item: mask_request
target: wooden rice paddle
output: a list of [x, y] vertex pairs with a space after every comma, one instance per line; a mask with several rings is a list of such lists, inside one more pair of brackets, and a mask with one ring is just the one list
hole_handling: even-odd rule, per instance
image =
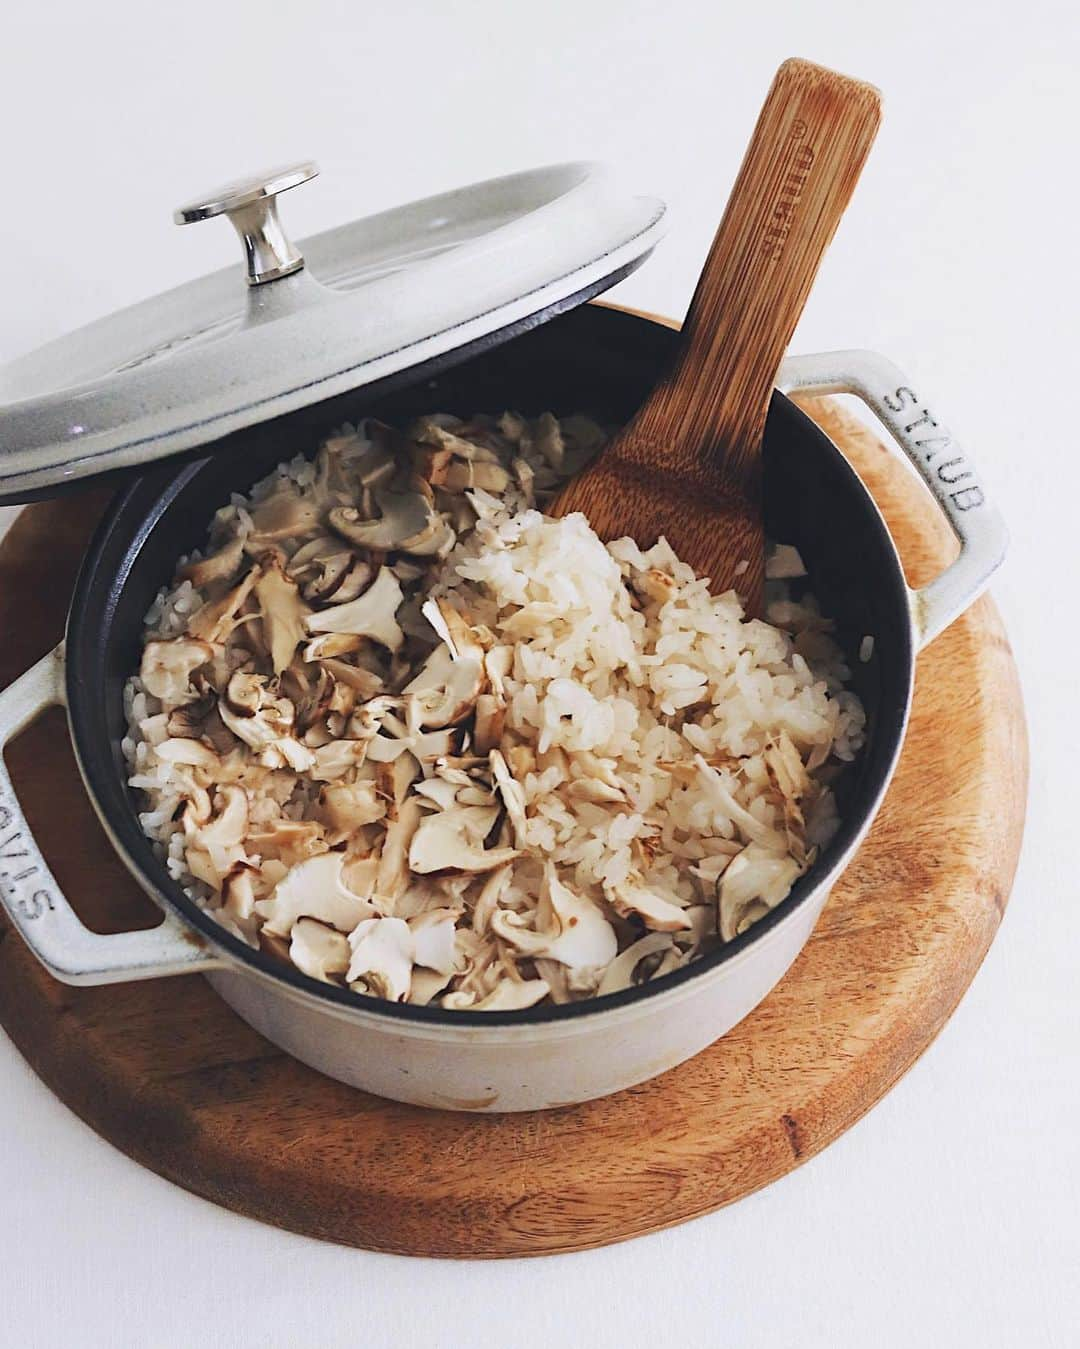
[[683, 325], [681, 347], [674, 365], [623, 430], [586, 472], [568, 484], [550, 509], [558, 516], [581, 510], [603, 540], [629, 535], [646, 547], [663, 534], [683, 559], [708, 578], [716, 594], [733, 587], [745, 598], [749, 614], [760, 613], [764, 565], [764, 541], [761, 496], [761, 444], [774, 379], [822, 259], [866, 159], [880, 122], [880, 95], [874, 87], [796, 58], [781, 65], [769, 92]]

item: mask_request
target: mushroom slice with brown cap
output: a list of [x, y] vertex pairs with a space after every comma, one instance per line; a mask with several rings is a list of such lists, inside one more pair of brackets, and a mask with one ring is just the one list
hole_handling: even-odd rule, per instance
[[354, 559], [334, 590], [324, 598], [338, 604], [349, 602], [359, 597], [368, 586], [374, 573], [371, 564], [361, 559]]
[[404, 598], [400, 585], [390, 568], [383, 566], [374, 582], [364, 594], [348, 603], [326, 609], [307, 617], [305, 625], [309, 633], [339, 632], [369, 637], [392, 651], [399, 650], [404, 640], [404, 636], [394, 617]]
[[546, 863], [540, 903], [536, 913], [537, 929], [526, 927], [528, 919], [510, 910], [499, 909], [492, 916], [491, 929], [516, 950], [527, 956], [545, 956], [575, 970], [600, 970], [605, 968], [617, 954], [617, 939], [614, 930], [597, 905], [587, 898], [577, 894], [558, 880], [553, 863]]
[[256, 914], [264, 920], [263, 930], [273, 935], [288, 937], [298, 919], [305, 917], [313, 918], [343, 933], [350, 933], [361, 922], [372, 915], [373, 909], [367, 900], [346, 888], [342, 876], [344, 853], [328, 852], [310, 858], [291, 867], [266, 900], [258, 901], [255, 906]]
[[413, 936], [406, 922], [393, 916], [366, 918], [350, 933], [349, 940], [352, 954], [346, 977], [349, 985], [358, 991], [369, 992], [392, 1001], [402, 1001], [409, 996], [414, 950]]
[[661, 932], [672, 932], [691, 929], [692, 924], [683, 909], [640, 885], [625, 881], [606, 887], [606, 894], [616, 912], [622, 917], [639, 916], [650, 930]]
[[499, 463], [474, 460], [463, 462], [455, 457], [442, 471], [438, 484], [448, 493], [463, 493], [470, 490], [479, 489], [500, 496], [505, 492], [511, 481], [510, 473]]
[[449, 976], [455, 970], [455, 938], [457, 914], [453, 909], [432, 909], [424, 912], [408, 920], [414, 943], [414, 963]]
[[[499, 811], [483, 807], [460, 807], [430, 815], [421, 821], [410, 846], [408, 860], [410, 869], [417, 874], [429, 874], [442, 871], [455, 871], [479, 874], [500, 867], [520, 855], [515, 848], [484, 849], [482, 840], [494, 825]], [[480, 816], [489, 823], [487, 831], [479, 834]]]
[[240, 566], [243, 559], [244, 547], [242, 538], [236, 537], [217, 551], [197, 561], [188, 563], [177, 572], [178, 576], [191, 582], [193, 586], [200, 588], [218, 582], [231, 580]]
[[213, 657], [212, 647], [205, 641], [184, 637], [168, 640], [148, 642], [144, 649], [140, 669], [140, 678], [147, 692], [158, 699], [168, 708], [196, 700], [200, 695], [189, 686], [190, 676]]
[[415, 481], [406, 491], [396, 491], [384, 486], [374, 490], [375, 504], [380, 513], [377, 519], [365, 520], [354, 507], [336, 507], [329, 512], [328, 521], [333, 530], [354, 545], [387, 551], [403, 549], [408, 541], [425, 537], [438, 520], [425, 490], [420, 487], [420, 479]]
[[505, 758], [498, 749], [490, 751], [489, 761], [497, 789], [500, 795], [513, 829], [516, 846], [521, 850], [526, 846], [527, 834], [526, 800], [524, 790], [511, 774]]
[[333, 982], [332, 976], [345, 974], [349, 966], [351, 954], [348, 938], [345, 934], [313, 918], [301, 917], [293, 924], [289, 953], [292, 962], [302, 973], [324, 982]]
[[279, 560], [264, 556], [260, 561], [263, 570], [255, 586], [255, 594], [260, 607], [266, 643], [269, 649], [275, 674], [280, 674], [291, 664], [296, 648], [305, 637], [304, 618], [311, 612], [308, 605], [301, 599], [296, 582], [285, 573]]

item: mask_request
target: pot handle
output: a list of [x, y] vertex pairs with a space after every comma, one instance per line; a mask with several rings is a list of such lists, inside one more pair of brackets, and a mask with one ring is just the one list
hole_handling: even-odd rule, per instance
[[814, 394], [851, 393], [862, 399], [902, 449], [942, 509], [961, 545], [958, 558], [926, 587], [908, 593], [919, 649], [929, 643], [976, 599], [1006, 555], [1008, 533], [999, 512], [990, 504], [973, 464], [946, 427], [914, 389], [902, 371], [886, 358], [873, 352], [855, 350], [791, 357], [782, 364], [776, 385], [784, 394], [797, 391]]
[[198, 971], [223, 963], [202, 946], [176, 917], [169, 915], [154, 929], [107, 935], [95, 933], [84, 926], [59, 889], [29, 829], [14, 792], [2, 751], [4, 746], [47, 707], [65, 703], [64, 654], [62, 643], [0, 693], [0, 898], [6, 912], [32, 952], [55, 978], [67, 984], [95, 985]]

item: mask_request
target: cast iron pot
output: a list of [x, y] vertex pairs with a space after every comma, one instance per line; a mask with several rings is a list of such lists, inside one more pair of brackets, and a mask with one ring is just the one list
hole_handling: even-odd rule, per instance
[[[123, 860], [166, 917], [155, 930], [99, 935], [85, 929], [59, 890], [23, 820], [6, 771], [0, 766], [0, 892], [16, 928], [49, 970], [62, 981], [87, 985], [201, 971], [236, 1012], [274, 1043], [325, 1074], [383, 1096], [431, 1107], [500, 1111], [552, 1107], [599, 1097], [654, 1076], [694, 1055], [744, 1017], [777, 983], [808, 938], [830, 890], [875, 816], [899, 756], [912, 696], [915, 653], [973, 600], [1003, 556], [1007, 537], [967, 458], [900, 372], [877, 355], [848, 352], [790, 360], [781, 371], [781, 388], [857, 393], [876, 413], [926, 482], [961, 541], [959, 560], [923, 591], [908, 590], [893, 541], [869, 493], [832, 442], [780, 392], [773, 397], [765, 438], [766, 527], [771, 537], [797, 545], [810, 571], [810, 584], [836, 626], [868, 714], [868, 742], [839, 790], [841, 829], [784, 902], [737, 939], [687, 967], [645, 985], [591, 1001], [505, 1013], [462, 1012], [394, 1004], [316, 981], [229, 936], [171, 881], [139, 828], [121, 751], [123, 682], [139, 663], [141, 620], [159, 587], [169, 580], [177, 557], [201, 543], [213, 510], [345, 419], [374, 414], [392, 420], [432, 410], [587, 411], [614, 422], [627, 419], [673, 353], [677, 335], [657, 322], [590, 304], [406, 389], [371, 389], [229, 438], [196, 462], [164, 464], [121, 490], [94, 538], [74, 590], [65, 642], [0, 695], [0, 745], [49, 704], [66, 703], [76, 755], [90, 798]], [[855, 656], [865, 634], [874, 638], [869, 662]]]

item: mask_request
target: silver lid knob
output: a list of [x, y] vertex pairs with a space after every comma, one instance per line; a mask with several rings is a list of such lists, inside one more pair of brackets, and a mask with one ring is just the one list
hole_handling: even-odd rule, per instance
[[278, 218], [276, 198], [280, 193], [306, 182], [318, 174], [318, 168], [313, 162], [305, 162], [249, 177], [226, 185], [176, 210], [173, 217], [177, 224], [188, 224], [225, 214], [234, 226], [244, 246], [248, 284], [252, 286], [282, 278], [304, 267], [304, 258], [285, 233]]

